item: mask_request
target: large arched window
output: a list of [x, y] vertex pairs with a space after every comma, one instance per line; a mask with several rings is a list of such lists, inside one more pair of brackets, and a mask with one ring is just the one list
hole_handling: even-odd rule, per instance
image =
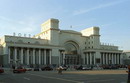
[[76, 43], [72, 41], [69, 41], [64, 44], [65, 49], [65, 53], [68, 54], [78, 54], [78, 49], [79, 49], [77, 44]]

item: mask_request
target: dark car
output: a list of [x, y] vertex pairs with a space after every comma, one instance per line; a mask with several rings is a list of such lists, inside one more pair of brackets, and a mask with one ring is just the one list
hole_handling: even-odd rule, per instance
[[32, 68], [26, 68], [26, 71], [32, 71]]
[[61, 67], [63, 68], [61, 69], [66, 71], [68, 68], [66, 67]]
[[19, 68], [13, 70], [13, 73], [25, 73], [26, 71], [27, 70], [21, 67], [17, 67]]
[[77, 70], [92, 70], [94, 68], [91, 66], [92, 67], [88, 66], [90, 67], [86, 66], [80, 66], [75, 69]]
[[36, 67], [35, 66], [34, 71], [39, 71], [39, 69], [40, 68]]
[[41, 70], [44, 71], [50, 71], [54, 69], [49, 66], [45, 66], [47, 67], [42, 67]]
[[110, 69], [118, 69], [119, 68], [118, 65], [110, 65]]
[[105, 65], [104, 64], [103, 69], [118, 69], [118, 66], [116, 65]]
[[81, 66], [77, 67], [76, 66], [76, 70], [82, 70], [83, 68], [82, 64]]
[[4, 73], [4, 69], [0, 68], [0, 73]]

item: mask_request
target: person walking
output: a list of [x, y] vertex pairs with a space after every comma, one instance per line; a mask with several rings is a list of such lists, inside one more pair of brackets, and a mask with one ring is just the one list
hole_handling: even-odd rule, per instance
[[62, 71], [63, 69], [61, 65], [58, 69], [58, 74], [62, 74]]
[[128, 73], [128, 78], [127, 83], [130, 83], [130, 65], [127, 66], [128, 70], [129, 71], [125, 71]]

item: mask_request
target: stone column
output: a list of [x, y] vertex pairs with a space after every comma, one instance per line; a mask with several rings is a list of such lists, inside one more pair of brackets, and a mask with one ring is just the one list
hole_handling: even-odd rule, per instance
[[29, 65], [29, 48], [27, 48], [27, 52], [26, 59], [27, 57], [26, 61], [27, 59], [27, 65]]
[[63, 51], [63, 64], [65, 64], [65, 53]]
[[41, 49], [39, 49], [39, 65], [41, 65]]
[[59, 50], [59, 65], [61, 65], [61, 52]]
[[96, 55], [95, 54], [97, 53], [93, 53], [94, 55], [94, 64], [96, 64], [95, 61], [96, 63], [95, 59]]
[[10, 65], [10, 46], [8, 49], [8, 62]]
[[92, 55], [90, 51], [90, 66], [92, 63]]
[[111, 54], [110, 52], [109, 55], [109, 64], [111, 64], [111, 56], [110, 58]]
[[33, 64], [33, 50], [31, 48], [30, 53], [30, 63]]
[[21, 64], [23, 64], [23, 48], [21, 48], [21, 54], [20, 59], [21, 57], [20, 61], [21, 59]]
[[84, 64], [88, 64], [85, 62], [87, 62], [86, 58], [87, 60], [86, 55], [86, 53], [84, 53], [84, 58], [85, 56], [84, 60]]
[[104, 53], [102, 54], [103, 58], [103, 64], [105, 64], [104, 55]]
[[115, 64], [117, 64], [116, 58], [118, 58], [116, 56], [117, 54], [114, 55], [115, 59]]
[[17, 63], [17, 48], [15, 46], [15, 50], [14, 59], [14, 63], [17, 65], [16, 61]]
[[87, 55], [86, 54], [87, 59], [87, 64], [89, 64], [88, 60], [89, 61], [88, 57], [88, 53], [86, 53]]
[[33, 64], [35, 64], [35, 49], [33, 49]]
[[108, 53], [106, 53], [106, 64], [108, 64]]
[[120, 53], [120, 63], [118, 64], [122, 64], [122, 57]]
[[44, 63], [46, 66], [46, 49], [44, 49]]
[[115, 64], [115, 53], [113, 53], [113, 64]]
[[41, 50], [41, 64], [45, 64], [44, 63], [43, 60], [44, 62], [43, 50]]
[[117, 64], [119, 64], [119, 54], [117, 54]]
[[113, 56], [114, 56], [112, 52], [112, 64], [114, 64], [113, 60]]
[[49, 63], [51, 64], [52, 58], [51, 50], [49, 50], [49, 61], [50, 59]]
[[104, 53], [104, 64], [106, 64], [106, 53]]
[[121, 64], [121, 54], [119, 52], [119, 64]]

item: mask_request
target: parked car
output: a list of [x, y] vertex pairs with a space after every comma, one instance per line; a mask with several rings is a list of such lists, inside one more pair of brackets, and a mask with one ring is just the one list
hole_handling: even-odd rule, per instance
[[83, 68], [82, 64], [81, 66], [77, 67], [76, 66], [76, 70], [82, 70]]
[[90, 67], [83, 67], [82, 70], [92, 70], [94, 68]]
[[26, 71], [32, 71], [32, 68], [26, 68]]
[[39, 69], [40, 68], [36, 67], [35, 66], [34, 71], [39, 71]]
[[102, 65], [103, 69], [116, 69], [120, 68], [116, 65], [103, 65], [103, 67]]
[[17, 67], [19, 68], [13, 70], [13, 73], [25, 73], [26, 71], [26, 69], [21, 67]]
[[0, 73], [4, 73], [4, 69], [0, 68]]
[[61, 69], [66, 71], [68, 68], [66, 67], [61, 67], [63, 68]]
[[80, 66], [75, 69], [77, 70], [92, 70], [93, 69], [92, 65], [91, 67], [84, 66]]
[[49, 66], [44, 66], [46, 67], [42, 67], [41, 70], [44, 71], [50, 71], [54, 69]]

